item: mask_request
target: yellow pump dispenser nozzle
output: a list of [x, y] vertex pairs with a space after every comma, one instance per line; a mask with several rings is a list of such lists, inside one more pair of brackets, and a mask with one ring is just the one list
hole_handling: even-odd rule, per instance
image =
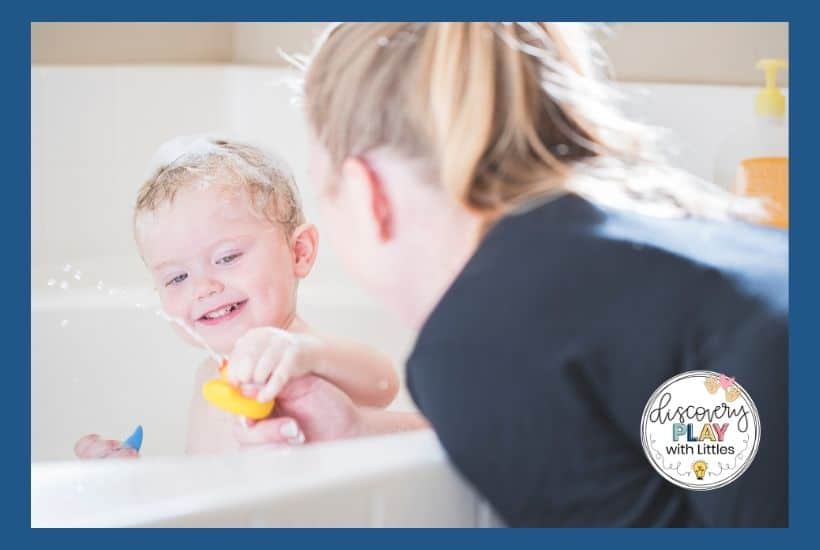
[[789, 175], [788, 122], [786, 98], [783, 92], [777, 85], [778, 69], [787, 69], [786, 59], [764, 58], [757, 61], [756, 68], [763, 71], [765, 76], [765, 86], [758, 90], [754, 102], [756, 114], [737, 121], [737, 125], [722, 143], [715, 160], [715, 181], [724, 188], [745, 196], [758, 198], [765, 212], [758, 222], [785, 230], [789, 225]]
[[785, 97], [781, 91], [777, 86], [777, 69], [787, 69], [787, 62], [782, 59], [762, 59], [757, 64], [757, 68], [765, 72], [765, 87], [756, 95], [755, 106], [758, 115], [779, 116], [783, 116], [785, 113], [786, 102]]

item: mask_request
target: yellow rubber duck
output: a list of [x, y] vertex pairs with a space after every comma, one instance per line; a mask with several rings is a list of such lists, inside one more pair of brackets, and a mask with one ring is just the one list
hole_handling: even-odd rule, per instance
[[227, 379], [227, 361], [223, 361], [220, 367], [220, 377], [209, 380], [202, 385], [202, 395], [208, 402], [221, 409], [237, 415], [256, 420], [262, 419], [269, 416], [274, 406], [275, 400], [263, 403], [243, 395], [239, 388], [229, 383]]

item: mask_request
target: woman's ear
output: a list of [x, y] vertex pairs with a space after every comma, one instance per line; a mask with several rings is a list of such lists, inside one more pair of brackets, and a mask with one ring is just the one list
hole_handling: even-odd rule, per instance
[[291, 239], [292, 245], [292, 251], [294, 259], [294, 272], [298, 278], [304, 278], [309, 274], [314, 264], [318, 250], [318, 230], [313, 224], [307, 223], [299, 226], [293, 231]]
[[355, 203], [362, 205], [366, 219], [377, 239], [383, 242], [389, 240], [392, 236], [393, 215], [391, 202], [384, 184], [379, 175], [367, 161], [360, 157], [352, 157], [345, 160], [342, 166], [342, 172], [345, 188], [350, 190], [355, 196]]

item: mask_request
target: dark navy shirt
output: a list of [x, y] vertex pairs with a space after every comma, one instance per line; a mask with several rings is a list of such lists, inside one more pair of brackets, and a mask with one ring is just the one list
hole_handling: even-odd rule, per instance
[[[656, 218], [599, 207], [571, 193], [503, 219], [494, 226], [424, 324], [407, 364], [408, 385], [415, 402], [432, 424], [456, 469], [488, 500], [509, 526], [787, 526], [788, 239], [786, 233], [739, 222]], [[641, 446], [640, 419], [650, 394], [665, 380], [681, 372], [696, 369], [716, 371], [737, 378], [755, 402], [761, 419], [761, 439], [757, 456], [746, 472], [733, 483], [713, 491], [699, 492], [679, 488], [664, 480], [650, 465]]]

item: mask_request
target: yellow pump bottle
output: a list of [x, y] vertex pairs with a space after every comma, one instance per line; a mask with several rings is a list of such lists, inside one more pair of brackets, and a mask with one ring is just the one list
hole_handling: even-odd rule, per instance
[[728, 138], [719, 151], [715, 166], [715, 181], [720, 185], [737, 193], [764, 199], [768, 215], [762, 222], [775, 227], [787, 228], [789, 221], [788, 198], [788, 122], [786, 114], [786, 99], [776, 82], [777, 70], [787, 68], [786, 61], [777, 59], [761, 59], [756, 66], [765, 73], [765, 85], [756, 96], [754, 123], [745, 128], [741, 128]]

